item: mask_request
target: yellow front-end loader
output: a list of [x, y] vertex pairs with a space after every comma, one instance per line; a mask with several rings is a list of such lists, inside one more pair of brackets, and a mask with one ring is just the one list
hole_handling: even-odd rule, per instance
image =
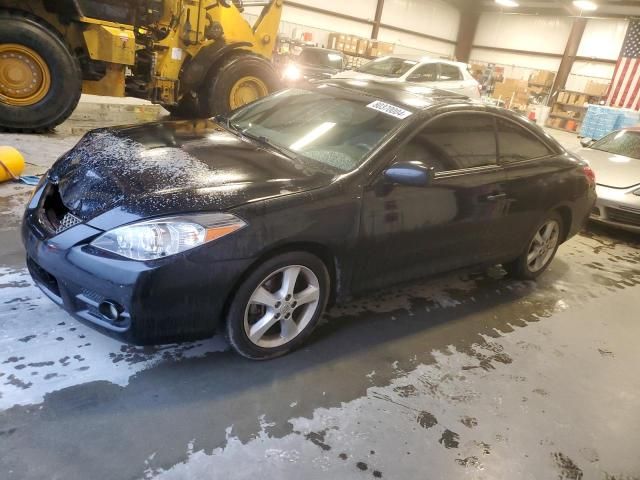
[[[277, 88], [278, 77], [270, 62], [281, 16], [283, 0], [259, 1], [224, 0], [0, 0], [0, 131], [39, 132], [49, 130], [67, 119], [76, 107], [82, 93], [110, 96], [131, 96], [161, 104], [176, 116], [191, 118], [205, 117], [227, 112], [266, 95]], [[263, 6], [262, 13], [252, 27], [242, 15], [243, 9], [250, 6]]]

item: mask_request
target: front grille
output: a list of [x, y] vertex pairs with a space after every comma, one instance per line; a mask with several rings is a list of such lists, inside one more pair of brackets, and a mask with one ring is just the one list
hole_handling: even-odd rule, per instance
[[607, 207], [606, 210], [607, 218], [614, 222], [630, 225], [636, 226], [640, 226], [640, 213], [637, 213], [629, 211], [616, 208]]
[[35, 281], [39, 283], [46, 288], [52, 293], [58, 297], [60, 297], [60, 291], [58, 283], [55, 277], [49, 273], [41, 267], [34, 261], [30, 257], [27, 260], [27, 266], [30, 273]]
[[66, 213], [62, 218], [60, 222], [56, 228], [56, 234], [60, 233], [78, 224], [82, 223], [82, 220], [76, 217], [70, 213]]
[[591, 213], [592, 216], [599, 216], [601, 215], [600, 210], [598, 207], [593, 207]]

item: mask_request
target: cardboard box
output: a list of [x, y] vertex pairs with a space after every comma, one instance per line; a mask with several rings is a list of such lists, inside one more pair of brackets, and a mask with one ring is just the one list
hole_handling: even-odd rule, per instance
[[366, 55], [369, 49], [369, 40], [365, 39], [359, 39], [357, 43], [357, 54], [360, 55]]
[[346, 53], [351, 54], [356, 54], [357, 50], [357, 39], [353, 40], [355, 38], [350, 36], [346, 38], [343, 51]]
[[492, 94], [493, 98], [500, 98], [510, 106], [519, 106], [525, 109], [529, 101], [528, 82], [516, 79], [507, 79], [502, 82], [496, 83]]
[[528, 82], [543, 86], [552, 86], [555, 79], [555, 73], [550, 71], [539, 70], [532, 73]]
[[[328, 39], [328, 44], [327, 48], [332, 49], [338, 50], [342, 50], [344, 45], [347, 38], [347, 35], [340, 33], [333, 32], [329, 34]], [[339, 46], [342, 45], [342, 47]]]
[[387, 56], [393, 54], [394, 48], [394, 44], [379, 41], [375, 40], [369, 40], [369, 46], [368, 55], [374, 57], [378, 57]]
[[380, 42], [378, 43], [378, 47], [379, 55], [382, 56], [389, 55], [393, 54], [394, 50], [394, 44], [384, 42]]
[[601, 96], [601, 97], [605, 96], [609, 86], [609, 84], [602, 83], [593, 81], [588, 81], [584, 90], [585, 94], [593, 96]]

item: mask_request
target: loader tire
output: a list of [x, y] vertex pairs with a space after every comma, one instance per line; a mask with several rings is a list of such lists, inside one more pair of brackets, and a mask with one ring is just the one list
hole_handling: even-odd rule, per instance
[[207, 77], [200, 96], [207, 118], [219, 114], [224, 114], [278, 90], [280, 81], [277, 74], [270, 62], [263, 58], [247, 53], [240, 53], [223, 60], [219, 66], [214, 67]]
[[76, 107], [80, 98], [82, 86], [82, 75], [79, 63], [55, 29], [36, 17], [24, 12], [0, 10], [0, 130], [17, 132], [34, 133], [50, 130], [68, 118]]

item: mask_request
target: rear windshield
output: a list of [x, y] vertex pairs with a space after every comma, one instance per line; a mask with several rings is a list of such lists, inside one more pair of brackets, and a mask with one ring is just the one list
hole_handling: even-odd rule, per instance
[[593, 144], [591, 148], [613, 154], [630, 157], [636, 159], [640, 159], [640, 132], [625, 130], [620, 130], [620, 131], [612, 133]]
[[[397, 117], [398, 111], [393, 111], [394, 106], [383, 104], [372, 105], [375, 99], [357, 96], [337, 88], [321, 85], [311, 90], [299, 89], [287, 89], [252, 103], [233, 113], [229, 119], [229, 126], [238, 131], [254, 138], [261, 137], [284, 150], [294, 153], [291, 160], [312, 161], [343, 172], [355, 170], [377, 146], [400, 125], [402, 120]], [[389, 106], [396, 116], [383, 112]]]
[[362, 66], [356, 71], [363, 73], [380, 76], [397, 78], [402, 76], [408, 72], [412, 68], [419, 63], [416, 61], [390, 57], [384, 57], [372, 61]]
[[338, 53], [329, 51], [309, 49], [304, 49], [298, 57], [298, 61], [303, 64], [311, 66], [326, 67], [338, 70], [342, 70], [343, 66], [343, 57]]

